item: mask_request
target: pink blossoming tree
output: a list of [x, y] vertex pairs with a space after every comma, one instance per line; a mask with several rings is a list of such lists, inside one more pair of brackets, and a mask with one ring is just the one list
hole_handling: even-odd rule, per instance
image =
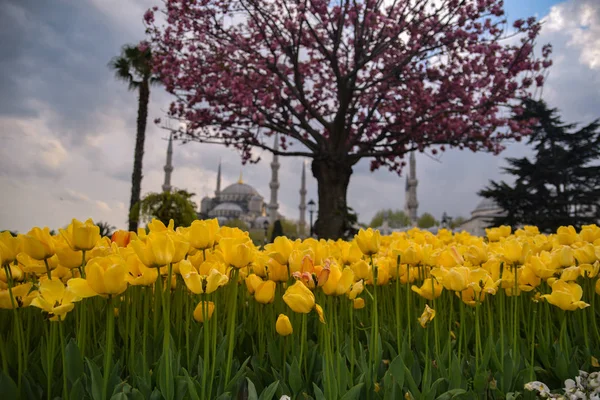
[[[319, 212], [315, 228], [320, 237], [339, 238], [346, 228], [347, 190], [353, 166], [363, 158], [370, 158], [372, 171], [382, 166], [401, 173], [406, 152], [433, 147], [432, 152], [449, 147], [499, 153], [503, 139], [520, 137], [528, 133], [528, 126], [515, 124], [509, 118], [520, 98], [530, 96], [532, 87], [543, 85], [545, 69], [550, 65], [550, 46], [544, 46], [540, 55], [534, 55], [534, 45], [541, 26], [534, 18], [516, 21], [511, 29], [503, 18], [503, 1], [496, 0], [164, 0], [164, 9], [150, 9], [145, 15], [151, 45], [155, 54], [155, 70], [175, 99], [170, 108], [170, 116], [185, 122], [186, 129], [179, 132], [182, 139], [231, 145], [241, 150], [243, 161], [257, 161], [251, 150], [254, 146], [285, 156], [312, 157], [312, 172], [318, 182]], [[268, 138], [279, 133], [280, 148], [275, 152]], [[165, 24], [155, 22], [155, 13], [163, 12]]]

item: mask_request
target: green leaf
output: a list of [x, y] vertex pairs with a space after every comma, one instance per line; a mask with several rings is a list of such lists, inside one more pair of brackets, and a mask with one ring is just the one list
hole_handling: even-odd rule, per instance
[[261, 394], [258, 400], [272, 400], [272, 399], [275, 394], [277, 390], [279, 385], [279, 381], [275, 381], [266, 388]]
[[362, 388], [364, 385], [363, 383], [359, 383], [353, 387], [341, 397], [341, 400], [355, 400], [359, 398]]
[[436, 400], [449, 400], [459, 396], [463, 394], [467, 393], [465, 389], [456, 388], [458, 389], [453, 389], [446, 392], [436, 398]]
[[216, 398], [215, 400], [230, 400], [231, 398], [231, 394], [229, 392], [225, 392]]
[[315, 396], [316, 400], [326, 400], [325, 396], [321, 389], [313, 382], [313, 387], [315, 394]]
[[103, 379], [99, 369], [97, 365], [89, 359], [86, 358], [86, 363], [90, 372], [91, 378], [91, 382], [88, 391], [91, 397], [95, 400], [102, 400], [102, 391]]
[[71, 339], [67, 345], [65, 349], [66, 369], [66, 373], [68, 381], [72, 384], [79, 378], [83, 375], [84, 367], [82, 356], [75, 340]]
[[254, 383], [248, 378], [246, 378], [246, 379], [248, 383], [248, 400], [258, 400], [258, 396]]
[[294, 395], [298, 394], [301, 389], [303, 384], [301, 374], [300, 367], [297, 359], [295, 358], [292, 362], [290, 366], [289, 376], [289, 380], [288, 382], [291, 389]]
[[237, 372], [226, 386], [225, 390], [228, 391], [232, 389], [242, 376], [244, 373], [244, 371], [251, 358], [252, 357], [248, 357], [240, 367]]
[[181, 371], [183, 371], [188, 388], [188, 391], [192, 400], [200, 400], [200, 399], [193, 381], [189, 375], [188, 371], [184, 369]]
[[84, 398], [85, 394], [85, 391], [83, 383], [81, 378], [76, 380], [72, 386], [69, 396], [69, 398], [74, 399], [80, 399]]
[[19, 398], [19, 392], [16, 384], [9, 376], [4, 373], [4, 371], [0, 371], [0, 393], [2, 393], [2, 398], [9, 399], [15, 399]]
[[398, 385], [400, 389], [403, 389], [405, 377], [404, 375], [405, 373], [404, 363], [401, 356], [396, 356], [392, 361], [388, 370], [392, 377]]
[[120, 392], [115, 394], [109, 399], [112, 400], [128, 400], [128, 398], [126, 394], [122, 392]]

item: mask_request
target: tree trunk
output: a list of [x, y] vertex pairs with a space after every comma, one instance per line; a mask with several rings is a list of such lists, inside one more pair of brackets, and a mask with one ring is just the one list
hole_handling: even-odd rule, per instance
[[329, 158], [325, 159], [314, 159], [312, 163], [312, 172], [318, 183], [318, 217], [315, 223], [315, 232], [319, 238], [334, 239], [342, 238], [348, 226], [347, 190], [352, 172], [352, 163], [346, 160], [337, 160]]
[[148, 79], [144, 79], [139, 88], [139, 98], [137, 124], [136, 141], [134, 156], [134, 162], [132, 176], [132, 184], [130, 205], [129, 212], [129, 231], [137, 231], [140, 213], [139, 206], [141, 194], [142, 168], [142, 162], [144, 151], [145, 134], [148, 112], [149, 92], [149, 83]]

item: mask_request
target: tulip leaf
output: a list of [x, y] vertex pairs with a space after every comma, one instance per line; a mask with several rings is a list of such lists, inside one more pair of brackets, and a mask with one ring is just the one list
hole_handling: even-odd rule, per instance
[[465, 389], [456, 388], [458, 389], [453, 389], [446, 392], [437, 397], [436, 400], [449, 400], [454, 399], [454, 398], [464, 394], [467, 393]]
[[362, 388], [364, 385], [363, 383], [359, 383], [346, 392], [341, 398], [341, 400], [355, 400], [359, 398]]
[[401, 356], [396, 356], [390, 364], [389, 370], [388, 370], [394, 380], [398, 385], [401, 390], [404, 385], [405, 375], [404, 377], [405, 370], [403, 361]]
[[200, 398], [198, 394], [194, 383], [186, 369], [182, 369], [183, 373], [184, 373], [185, 379], [186, 382], [188, 387], [188, 391], [192, 400], [200, 400]]
[[258, 396], [254, 383], [248, 378], [246, 378], [248, 385], [248, 395], [247, 399], [250, 400], [258, 400]]
[[0, 393], [2, 393], [2, 397], [6, 399], [15, 399], [19, 398], [19, 392], [16, 384], [9, 376], [4, 373], [4, 371], [0, 371]]
[[159, 389], [157, 388], [155, 388], [151, 394], [149, 398], [149, 400], [162, 400], [164, 399]]
[[297, 359], [294, 359], [290, 365], [289, 376], [289, 384], [293, 394], [298, 394], [302, 387], [302, 376], [299, 364]]
[[99, 369], [97, 365], [89, 359], [86, 358], [86, 363], [90, 372], [91, 378], [90, 388], [87, 389], [93, 399], [94, 400], [102, 400], [102, 391], [103, 379]]
[[276, 392], [279, 386], [279, 381], [274, 381], [276, 382], [271, 383], [261, 394], [258, 400], [272, 400], [272, 399]]
[[84, 370], [84, 366], [82, 357], [79, 349], [75, 340], [71, 339], [65, 348], [66, 368], [65, 372], [70, 383], [73, 384], [76, 380], [80, 378]]
[[315, 400], [326, 400], [326, 399], [324, 394], [318, 386], [313, 382], [313, 387], [315, 394]]
[[73, 383], [69, 396], [69, 398], [74, 399], [80, 399], [85, 397], [85, 391], [83, 383], [81, 378], [79, 378]]
[[120, 392], [115, 394], [109, 399], [112, 400], [128, 400], [128, 398], [126, 394], [122, 392]]

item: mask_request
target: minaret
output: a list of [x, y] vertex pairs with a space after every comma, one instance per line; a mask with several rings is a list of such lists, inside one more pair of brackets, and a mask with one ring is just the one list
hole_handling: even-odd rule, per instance
[[220, 195], [221, 187], [221, 161], [219, 161], [217, 177], [216, 188], [215, 192], [215, 196], [217, 199]]
[[303, 162], [301, 178], [301, 187], [299, 192], [300, 194], [300, 203], [299, 208], [300, 212], [299, 219], [299, 227], [298, 231], [301, 238], [305, 238], [306, 218], [306, 196], [307, 192], [306, 187], [306, 182], [305, 167], [307, 163]]
[[[269, 184], [271, 191], [270, 202], [268, 205], [268, 209], [269, 223], [272, 227], [277, 219], [278, 202], [277, 197], [279, 185], [278, 176], [278, 172], [280, 165], [278, 161], [278, 155], [274, 154], [271, 164], [272, 175], [270, 184]], [[278, 149], [278, 136], [276, 133], [274, 141], [274, 150], [277, 151]]]
[[163, 192], [170, 192], [172, 188], [171, 183], [171, 175], [173, 170], [172, 161], [172, 155], [173, 151], [172, 142], [172, 134], [171, 132], [169, 139], [167, 151], [166, 165], [164, 167], [165, 174], [164, 181], [162, 188]]
[[405, 212], [409, 218], [413, 226], [416, 226], [417, 222], [417, 211], [418, 205], [416, 188], [417, 188], [418, 181], [416, 177], [416, 162], [415, 155], [414, 151], [410, 153], [409, 170], [409, 174], [406, 179], [405, 196]]

